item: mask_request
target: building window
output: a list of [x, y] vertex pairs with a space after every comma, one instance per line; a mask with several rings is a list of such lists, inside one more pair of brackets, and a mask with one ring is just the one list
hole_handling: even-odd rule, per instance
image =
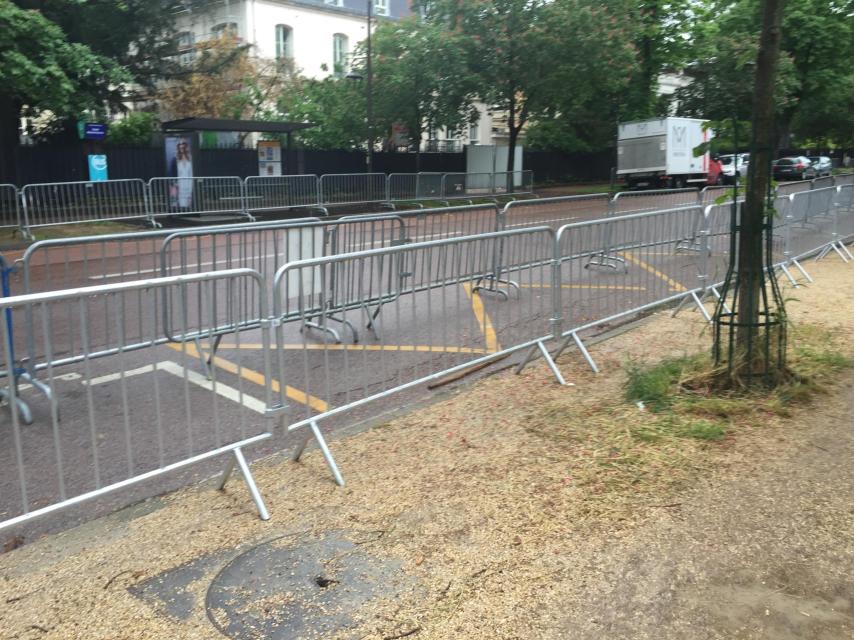
[[276, 52], [276, 58], [280, 60], [285, 59], [293, 58], [293, 32], [292, 28], [286, 25], [280, 24], [275, 26]]
[[388, 0], [374, 0], [374, 9], [376, 14], [385, 16], [389, 15]]
[[471, 144], [477, 144], [480, 142], [479, 137], [479, 126], [478, 122], [470, 123], [469, 130], [469, 140]]
[[345, 73], [348, 69], [349, 40], [347, 36], [343, 34], [338, 33], [333, 35], [333, 69], [336, 74], [340, 74]]
[[180, 64], [185, 65], [191, 64], [194, 61], [196, 53], [194, 43], [194, 33], [187, 31], [178, 34], [177, 39], [178, 57]]
[[234, 22], [227, 22], [225, 23], [221, 23], [213, 27], [212, 34], [215, 38], [225, 37], [238, 38], [238, 25]]

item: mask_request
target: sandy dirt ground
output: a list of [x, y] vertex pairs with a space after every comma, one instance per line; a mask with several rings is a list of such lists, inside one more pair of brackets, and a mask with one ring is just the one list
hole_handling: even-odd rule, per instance
[[[331, 445], [348, 483], [342, 490], [331, 482], [319, 452], [312, 450], [297, 465], [280, 456], [255, 465], [256, 476], [273, 515], [267, 524], [257, 520], [243, 485], [234, 480], [223, 495], [206, 486], [188, 488], [0, 555], [0, 638], [219, 638], [223, 628], [234, 638], [305, 637], [449, 639], [543, 638], [854, 639], [854, 430], [854, 372], [841, 373], [827, 394], [785, 416], [770, 413], [737, 423], [721, 441], [673, 438], [650, 442], [635, 435], [651, 416], [622, 398], [627, 359], [653, 360], [708, 349], [710, 334], [695, 311], [672, 318], [664, 311], [627, 332], [591, 347], [602, 373], [590, 374], [577, 353], [566, 353], [558, 363], [572, 386], [558, 388], [541, 361], [517, 376], [508, 371], [446, 393], [435, 402]], [[296, 540], [335, 552], [320, 568], [328, 588], [344, 588], [360, 579], [376, 581], [368, 596], [311, 607], [309, 594], [284, 591], [244, 600], [229, 611], [210, 602], [238, 558], [272, 545], [291, 554], [262, 557], [294, 559]], [[837, 340], [835, 348], [854, 355], [850, 340], [854, 326], [854, 268], [833, 257], [808, 267], [816, 284], [786, 291], [793, 323], [823, 327]], [[340, 620], [336, 631], [271, 634], [277, 623], [286, 628], [283, 611]], [[267, 623], [229, 626], [228, 615]], [[347, 571], [347, 554], [369, 570]], [[273, 567], [273, 575], [285, 574], [294, 567]], [[298, 609], [288, 609], [295, 598], [307, 600]], [[186, 576], [180, 587], [170, 587], [178, 575]]]

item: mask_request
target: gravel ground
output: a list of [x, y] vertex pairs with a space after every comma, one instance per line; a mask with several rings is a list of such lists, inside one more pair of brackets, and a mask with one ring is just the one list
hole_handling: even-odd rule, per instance
[[[256, 465], [256, 476], [274, 517], [268, 524], [257, 521], [243, 487], [235, 481], [223, 496], [204, 486], [183, 490], [0, 555], [0, 636], [4, 638], [221, 638], [205, 612], [205, 595], [227, 562], [268, 540], [335, 538], [337, 547], [357, 546], [363, 563], [381, 562], [406, 576], [392, 593], [376, 595], [349, 613], [350, 625], [334, 637], [374, 639], [621, 638], [854, 639], [854, 485], [852, 415], [854, 408], [854, 373], [844, 373], [827, 395], [784, 418], [772, 414], [737, 426], [720, 442], [683, 439], [654, 444], [633, 441], [630, 430], [650, 417], [622, 399], [623, 365], [628, 357], [651, 360], [708, 348], [709, 334], [693, 311], [672, 319], [665, 312], [591, 350], [604, 373], [594, 377], [574, 352], [563, 356], [559, 366], [574, 386], [557, 388], [542, 363], [515, 377], [508, 371], [447, 394], [428, 406], [331, 445], [349, 486], [335, 488], [316, 450], [294, 465], [278, 457]], [[854, 326], [854, 268], [833, 258], [809, 267], [817, 283], [787, 294], [792, 321], [821, 326], [841, 338], [838, 349], [854, 353], [846, 341]], [[181, 567], [189, 577], [173, 601], [162, 605], [138, 594]], [[264, 606], [243, 606], [272, 616], [292, 595], [266, 596]], [[334, 586], [337, 563], [325, 567]]]

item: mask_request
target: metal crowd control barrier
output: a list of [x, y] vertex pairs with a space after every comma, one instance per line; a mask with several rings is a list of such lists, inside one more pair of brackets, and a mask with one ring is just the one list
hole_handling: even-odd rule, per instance
[[21, 198], [23, 210], [22, 230], [25, 235], [31, 236], [31, 229], [37, 227], [113, 220], [149, 218], [149, 214], [146, 204], [146, 194], [145, 183], [139, 179], [128, 179], [93, 182], [76, 182], [31, 184], [24, 186], [21, 192]]
[[836, 186], [835, 180], [834, 176], [829, 176], [816, 178], [811, 181], [811, 185], [810, 187], [812, 190]]
[[382, 173], [372, 173], [368, 174], [325, 174], [320, 177], [319, 184], [319, 189], [321, 204], [325, 206], [330, 205], [379, 203], [388, 202], [386, 175]]
[[[541, 295], [551, 287], [554, 232], [547, 228], [535, 228], [370, 250], [291, 263], [281, 268], [274, 281], [274, 321], [276, 328], [277, 385], [281, 392], [271, 413], [278, 413], [289, 431], [309, 427], [308, 439], [315, 438], [337, 482], [344, 483], [320, 431], [319, 421], [448, 374], [537, 344], [550, 336], [551, 305], [549, 295]], [[332, 366], [329, 358], [337, 351], [299, 330], [305, 319], [328, 313], [325, 303], [329, 299], [334, 275], [340, 268], [354, 277], [349, 289], [356, 294], [352, 302], [335, 311], [355, 325], [369, 322], [358, 299], [383, 301], [385, 322], [376, 342], [342, 349]], [[490, 272], [497, 239], [504, 239], [506, 272], [520, 285], [520, 296], [513, 304], [495, 304], [495, 300], [483, 298], [473, 291], [473, 285]], [[298, 388], [303, 399], [298, 406], [290, 406], [285, 384]], [[378, 376], [365, 376], [366, 371], [379, 372]], [[305, 445], [295, 452], [298, 459]], [[412, 345], [413, 335], [421, 342]]]
[[488, 197], [494, 195], [494, 174], [490, 173], [445, 173], [442, 178], [442, 198], [447, 199], [481, 197]]
[[245, 179], [245, 201], [247, 212], [251, 213], [272, 212], [298, 208], [320, 207], [320, 195], [318, 189], [318, 177], [314, 175], [288, 175], [284, 176], [250, 176]]
[[418, 173], [395, 173], [389, 174], [387, 179], [388, 183], [387, 190], [389, 201], [413, 201], [429, 199], [440, 199], [442, 195], [442, 173], [420, 172]]
[[834, 185], [839, 186], [854, 185], [854, 173], [846, 173], [844, 174], [838, 174], [834, 176]]
[[[705, 314], [699, 295], [703, 289], [696, 287], [697, 277], [703, 270], [700, 260], [703, 252], [682, 254], [676, 250], [686, 238], [690, 238], [702, 223], [703, 209], [698, 206], [662, 211], [644, 212], [566, 225], [557, 232], [556, 259], [561, 265], [555, 290], [556, 318], [560, 320], [562, 341], [552, 357], [556, 358], [571, 342], [575, 342], [593, 370], [598, 371], [595, 363], [584, 347], [579, 332], [667, 303], [690, 297]], [[628, 267], [623, 270], [600, 270], [588, 268], [592, 260], [604, 255], [620, 259]]]
[[715, 201], [722, 196], [729, 196], [733, 191], [733, 186], [727, 186], [719, 185], [717, 186], [708, 186], [703, 188], [700, 192], [698, 204], [707, 205], [715, 204]]
[[[163, 241], [180, 230], [173, 229], [39, 241], [29, 246], [20, 260], [22, 279], [20, 286], [23, 295], [78, 288], [110, 283], [132, 281], [154, 277], [160, 273], [161, 249]], [[26, 349], [18, 350], [28, 356], [22, 364], [26, 369], [31, 383], [36, 384], [39, 373], [44, 369], [50, 356], [40, 351], [32, 333], [28, 332]], [[81, 357], [83, 345], [71, 342], [67, 356]], [[215, 227], [204, 227], [192, 229], [196, 233], [232, 229], [233, 225]], [[144, 345], [144, 337], [137, 332], [126, 336], [127, 342], [134, 338]], [[269, 223], [247, 223], [239, 226], [253, 228], [263, 227]], [[318, 221], [317, 217], [290, 221], [288, 225], [309, 221]], [[33, 319], [27, 317], [25, 326], [32, 326]]]
[[400, 211], [394, 212], [404, 221], [408, 242], [421, 242], [453, 237], [476, 235], [492, 232], [499, 230], [499, 210], [496, 204], [483, 204], [456, 206], [410, 211]]
[[777, 195], [785, 196], [794, 193], [810, 190], [812, 186], [812, 181], [808, 180], [801, 180], [803, 181], [783, 182], [778, 183], [776, 189]]
[[556, 230], [567, 223], [584, 218], [592, 218], [605, 217], [610, 212], [610, 196], [605, 193], [567, 196], [511, 201], [504, 206], [501, 217], [501, 229], [508, 229], [532, 226], [547, 225]]
[[[268, 386], [264, 401], [246, 394], [239, 352], [235, 378], [201, 376], [190, 367], [195, 360], [185, 341], [223, 329], [222, 311], [211, 304], [219, 296], [227, 296], [230, 316], [239, 316], [248, 297], [263, 306], [264, 280], [254, 271], [242, 269], [120, 283], [0, 299], [0, 310], [14, 317], [18, 327], [27, 315], [45, 358], [46, 383], [55, 400], [31, 405], [31, 409], [48, 427], [23, 429], [18, 413], [13, 410], [7, 427], [8, 443], [0, 452], [0, 500], [0, 530], [226, 453], [233, 456], [222, 477], [222, 487], [235, 463], [239, 466], [262, 518], [269, 517], [241, 450], [270, 436], [263, 413], [271, 403]], [[15, 383], [13, 348], [20, 346], [6, 323], [0, 323], [6, 395], [12, 404], [29, 401], [30, 392]], [[182, 346], [167, 354], [154, 348], [163, 336], [162, 306], [164, 299], [176, 313]], [[252, 361], [269, 376], [268, 332], [262, 332], [263, 362]], [[75, 343], [83, 345], [83, 355], [72, 368], [65, 356]], [[131, 331], [144, 336], [144, 349], [127, 341]], [[108, 350], [112, 357], [97, 362], [93, 358], [97, 349]], [[60, 424], [59, 400], [65, 405]]]
[[[405, 229], [402, 219], [395, 215], [345, 217], [337, 220], [285, 222], [263, 225], [238, 225], [226, 228], [203, 230], [186, 230], [172, 234], [164, 240], [161, 250], [161, 268], [163, 276], [243, 267], [253, 269], [265, 277], [272, 278], [280, 267], [289, 262], [375, 247], [394, 246], [405, 243]], [[327, 319], [339, 321], [333, 310], [348, 299], [348, 285], [352, 274], [336, 273], [330, 290], [331, 296], [327, 303], [328, 314], [321, 317], [321, 324], [308, 320], [303, 328], [315, 328], [332, 335], [336, 342], [341, 342], [340, 334], [326, 323]], [[256, 312], [242, 328], [259, 326], [265, 317]], [[209, 349], [212, 356], [218, 348], [221, 336], [217, 336]], [[351, 324], [341, 323], [352, 331], [354, 342], [358, 342], [358, 333]]]
[[626, 191], [617, 193], [613, 198], [611, 211], [612, 215], [644, 211], [651, 211], [698, 204], [699, 191], [691, 187], [684, 189], [672, 189], [637, 191]]
[[803, 271], [799, 261], [814, 253], [816, 249], [835, 241], [837, 188], [829, 187], [791, 194], [787, 219], [791, 229], [788, 240], [789, 261], [795, 264]]
[[20, 198], [18, 190], [16, 186], [11, 184], [0, 184], [0, 227], [7, 228], [22, 227], [22, 222], [20, 218], [19, 206]]
[[214, 215], [240, 215], [252, 220], [252, 216], [247, 211], [244, 196], [244, 182], [238, 177], [159, 177], [150, 179], [148, 183], [150, 214], [153, 219], [164, 216], [187, 215], [209, 216]]
[[518, 170], [511, 172], [498, 172], [494, 174], [493, 181], [493, 189], [494, 195], [520, 195], [533, 193], [533, 172], [529, 170]]

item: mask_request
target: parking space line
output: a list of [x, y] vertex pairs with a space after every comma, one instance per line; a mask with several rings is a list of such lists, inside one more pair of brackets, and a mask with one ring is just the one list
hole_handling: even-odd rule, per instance
[[[219, 356], [215, 356], [212, 360], [213, 365], [223, 370], [241, 377], [260, 386], [265, 386], [267, 380], [263, 374], [231, 362]], [[286, 384], [285, 393], [288, 398], [307, 406], [320, 413], [327, 412], [328, 404], [321, 399], [290, 386]], [[166, 346], [178, 352], [182, 352], [195, 357], [200, 357], [195, 345], [189, 344], [167, 344]], [[280, 386], [277, 380], [273, 379], [271, 383], [272, 392], [279, 392]]]
[[[142, 367], [121, 372], [113, 373], [93, 378], [87, 381], [83, 380], [82, 384], [90, 386], [94, 386], [118, 380], [123, 378], [127, 378], [151, 372], [155, 370], [155, 365], [147, 365]], [[161, 369], [161, 363], [157, 363], [156, 369]]]
[[219, 395], [262, 415], [266, 414], [266, 406], [263, 402], [228, 385], [218, 381], [215, 383], [197, 372], [187, 369], [172, 361], [167, 360], [139, 368], [97, 377], [82, 383], [91, 386], [95, 386], [152, 372], [153, 370], [163, 371], [182, 379], [186, 377], [187, 381], [209, 391], [214, 391]]
[[471, 302], [472, 310], [484, 336], [488, 353], [494, 353], [500, 351], [500, 346], [498, 342], [496, 333], [489, 317], [485, 310], [481, 297], [477, 292], [472, 290], [472, 285], [464, 282], [463, 287]]
[[[489, 353], [486, 349], [465, 347], [420, 345], [389, 345], [367, 344], [342, 344], [332, 343], [328, 344], [316, 343], [308, 343], [306, 344], [286, 344], [279, 347], [285, 350], [318, 350], [341, 351], [381, 351], [404, 352], [440, 352], [474, 354], [484, 354]], [[225, 349], [258, 350], [262, 349], [263, 345], [259, 343], [243, 343], [239, 345], [230, 343], [221, 343], [218, 348]]]
[[[74, 372], [53, 376], [53, 380], [72, 381], [80, 379], [82, 376], [81, 374]], [[33, 388], [33, 385], [27, 383], [23, 383], [17, 386], [18, 391], [24, 391]]]
[[685, 292], [689, 290], [665, 274], [659, 271], [645, 262], [635, 257], [629, 252], [620, 252], [618, 254], [643, 269], [662, 279], [665, 282], [674, 290], [678, 292]]
[[[596, 285], [574, 284], [563, 284], [560, 288], [573, 289], [591, 289], [614, 290], [637, 291], [646, 291], [647, 287], [620, 285]], [[519, 284], [520, 287], [527, 288], [536, 288], [551, 289], [551, 284]]]

